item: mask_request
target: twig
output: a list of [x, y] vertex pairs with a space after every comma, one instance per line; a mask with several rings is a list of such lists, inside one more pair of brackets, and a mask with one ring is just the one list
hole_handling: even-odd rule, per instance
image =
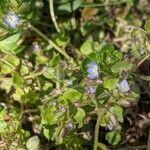
[[68, 60], [70, 60], [70, 56], [65, 52], [66, 51], [62, 49], [58, 46], [56, 45], [58, 44], [56, 44], [50, 39], [40, 31], [36, 28], [30, 24], [29, 25], [29, 26], [31, 29], [32, 30], [35, 32], [45, 40], [54, 48]]
[[60, 30], [56, 21], [55, 14], [54, 13], [54, 9], [53, 0], [49, 0], [49, 4], [50, 14], [54, 25], [58, 33], [60, 33]]

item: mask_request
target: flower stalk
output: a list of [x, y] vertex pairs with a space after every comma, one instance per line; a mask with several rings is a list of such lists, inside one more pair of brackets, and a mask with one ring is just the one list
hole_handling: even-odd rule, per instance
[[58, 46], [56, 46], [58, 45], [54, 43], [56, 42], [54, 42], [45, 35], [40, 31], [32, 25], [30, 23], [29, 25], [30, 29], [37, 33], [37, 34], [45, 40], [54, 48], [62, 55], [68, 60], [70, 60], [70, 56], [65, 52], [66, 51], [62, 49]]

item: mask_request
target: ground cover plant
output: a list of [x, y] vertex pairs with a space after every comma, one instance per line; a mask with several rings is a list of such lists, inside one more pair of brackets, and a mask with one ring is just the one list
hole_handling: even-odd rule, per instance
[[150, 35], [150, 4], [149, 0], [124, 0], [120, 1], [116, 0], [0, 0], [0, 150], [95, 150], [150, 150], [150, 137], [149, 133], [150, 119]]

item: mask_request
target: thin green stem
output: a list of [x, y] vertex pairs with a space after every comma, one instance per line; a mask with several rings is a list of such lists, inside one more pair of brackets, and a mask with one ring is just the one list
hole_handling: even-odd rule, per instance
[[139, 62], [136, 67], [135, 69], [136, 69], [146, 60], [150, 57], [150, 54], [146, 54]]
[[24, 79], [29, 79], [37, 77], [44, 74], [45, 72], [44, 68], [42, 71], [35, 73], [34, 72], [24, 77]]
[[51, 17], [54, 25], [58, 33], [60, 33], [60, 30], [55, 17], [54, 10], [53, 0], [49, 0], [49, 8]]
[[62, 49], [58, 46], [56, 45], [58, 44], [56, 44], [50, 39], [40, 31], [36, 28], [30, 24], [29, 26], [31, 29], [32, 30], [35, 32], [45, 40], [54, 48], [68, 60], [70, 60], [70, 56], [65, 52], [66, 51]]
[[0, 58], [0, 60], [9, 66], [13, 69], [15, 69], [15, 67], [9, 62], [5, 59], [4, 58]]
[[101, 118], [99, 114], [98, 116], [95, 128], [95, 133], [94, 146], [93, 150], [97, 150], [98, 144], [99, 144], [98, 140], [99, 136], [99, 128], [100, 124], [99, 126], [100, 122], [100, 120]]
[[60, 89], [60, 70], [59, 65], [57, 69], [56, 82], [56, 88], [59, 89]]

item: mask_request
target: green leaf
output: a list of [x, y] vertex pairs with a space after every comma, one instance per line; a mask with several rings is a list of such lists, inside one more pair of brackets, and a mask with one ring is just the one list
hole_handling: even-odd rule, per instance
[[75, 102], [79, 100], [80, 100], [81, 96], [81, 95], [82, 94], [75, 89], [70, 89], [72, 88], [68, 89], [63, 95], [63, 98], [66, 100], [70, 100], [71, 102]]
[[18, 47], [18, 43], [17, 43], [20, 38], [20, 33], [15, 33], [17, 34], [11, 35], [11, 36], [4, 39], [5, 40], [0, 41], [0, 50], [5, 53], [10, 53], [14, 52], [17, 48]]
[[93, 53], [91, 41], [88, 40], [84, 42], [80, 48], [81, 53], [85, 55], [89, 55], [92, 51]]
[[5, 121], [1, 121], [0, 119], [0, 133], [1, 133], [5, 132], [7, 127], [7, 123]]
[[30, 138], [29, 138], [27, 142], [26, 141], [26, 146], [28, 150], [39, 150], [40, 148], [40, 140], [38, 136], [34, 136]]
[[9, 92], [11, 90], [12, 82], [12, 78], [8, 79], [10, 78], [6, 79], [2, 81], [1, 80], [0, 88], [4, 89], [5, 90], [7, 91], [5, 92]]
[[54, 56], [52, 60], [51, 60], [49, 64], [51, 67], [55, 67], [59, 64], [60, 58], [59, 54], [58, 54]]
[[7, 8], [8, 4], [7, 2], [6, 4], [6, 0], [0, 0], [0, 14], [3, 12], [5, 12]]
[[140, 76], [141, 79], [148, 81], [150, 81], [150, 76]]
[[5, 74], [6, 74], [10, 73], [16, 69], [16, 68], [20, 63], [20, 61], [16, 56], [12, 55], [13, 56], [7, 55], [6, 57], [2, 58], [3, 64], [2, 62], [1, 68], [1, 72]]
[[150, 19], [148, 19], [145, 24], [144, 27], [146, 31], [150, 33]]
[[14, 73], [13, 76], [13, 83], [16, 88], [20, 88], [23, 84], [23, 79], [18, 73]]
[[42, 88], [44, 91], [49, 90], [53, 88], [53, 84], [49, 82], [46, 82], [43, 86]]
[[106, 114], [102, 116], [100, 123], [100, 124], [102, 127], [106, 127], [109, 123], [109, 114], [107, 112]]
[[45, 127], [44, 126], [43, 134], [44, 132], [44, 136], [48, 139], [52, 139], [55, 133], [55, 126], [51, 126], [53, 125]]
[[113, 74], [110, 68], [110, 67], [114, 65], [122, 60], [122, 56], [123, 57], [121, 52], [117, 50], [116, 51], [114, 46], [110, 44], [106, 44], [106, 45], [102, 47], [102, 48], [97, 54], [97, 56], [99, 60], [101, 71], [106, 74], [110, 76], [114, 75]]
[[115, 89], [116, 85], [116, 84], [118, 81], [118, 79], [105, 79], [103, 84], [105, 88], [110, 89], [108, 90], [112, 90]]
[[46, 73], [44, 73], [44, 76], [49, 79], [53, 79], [55, 76], [55, 69], [53, 68], [47, 68]]
[[123, 121], [123, 110], [120, 106], [116, 105], [111, 108], [111, 112], [116, 116], [118, 121], [122, 123]]
[[20, 101], [22, 96], [25, 94], [23, 90], [21, 88], [17, 88], [13, 95], [12, 95], [14, 99], [15, 100]]
[[54, 110], [55, 112], [56, 108], [48, 106], [45, 108], [44, 109], [42, 112], [42, 124], [51, 125], [57, 124], [58, 122], [58, 121], [55, 114], [54, 115]]
[[32, 9], [31, 5], [32, 7], [31, 2], [32, 1], [27, 1], [29, 2], [22, 2], [22, 3], [18, 9], [18, 12], [22, 14], [26, 14], [31, 13], [31, 7]]
[[107, 150], [107, 149], [106, 145], [102, 143], [98, 143], [98, 150]]
[[75, 116], [74, 115], [74, 119], [75, 119], [78, 124], [79, 122], [79, 127], [82, 127], [83, 123], [83, 120], [85, 116], [85, 111], [81, 108], [77, 108], [77, 112]]
[[59, 6], [58, 9], [58, 10], [63, 11], [71, 12], [76, 10], [77, 9], [82, 5], [83, 1], [84, 0], [75, 0], [71, 1], [67, 3], [65, 3]]
[[124, 70], [125, 71], [129, 71], [133, 69], [133, 64], [129, 62], [123, 61], [121, 62], [119, 62], [112, 66], [111, 68], [112, 72], [117, 73], [119, 73]]
[[29, 73], [29, 69], [26, 65], [22, 65], [20, 69], [20, 74], [23, 76], [28, 74]]
[[110, 53], [114, 51], [115, 49], [115, 47], [111, 44], [106, 44], [106, 46], [105, 44], [101, 50], [102, 53], [102, 51], [105, 52]]
[[10, 55], [5, 58], [10, 64], [11, 64], [16, 67], [20, 64], [20, 61], [18, 57], [17, 59], [17, 57], [13, 55]]
[[106, 137], [105, 137], [108, 142], [113, 145], [117, 145], [121, 140], [121, 136], [119, 132], [115, 131], [110, 131], [112, 132], [108, 132], [106, 135]]
[[39, 99], [38, 93], [34, 92], [36, 91], [30, 90], [29, 91], [27, 94], [23, 95], [21, 100], [25, 100], [23, 101], [30, 104], [36, 104], [36, 103]]
[[135, 58], [136, 58], [140, 59], [141, 57], [141, 55], [138, 47], [133, 43], [131, 46], [131, 51]]
[[48, 58], [44, 56], [38, 55], [36, 58], [36, 62], [39, 64], [45, 64], [47, 62]]
[[65, 33], [62, 33], [58, 35], [55, 39], [56, 44], [61, 47], [66, 47], [66, 46], [70, 41], [70, 37], [69, 36], [64, 34]]
[[7, 74], [11, 73], [14, 69], [11, 68], [13, 67], [8, 66], [10, 65], [4, 64], [1, 66], [1, 73], [3, 74]]
[[9, 5], [13, 7], [14, 8], [16, 8], [18, 5], [17, 0], [9, 0]]

